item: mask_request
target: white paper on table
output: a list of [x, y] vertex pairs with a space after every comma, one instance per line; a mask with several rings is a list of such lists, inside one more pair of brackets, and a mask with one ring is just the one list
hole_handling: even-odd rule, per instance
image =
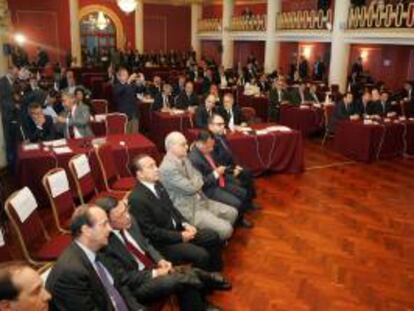
[[106, 119], [107, 115], [105, 114], [99, 114], [95, 115], [95, 121], [98, 122], [104, 122]]
[[301, 106], [298, 108], [303, 109], [305, 110], [310, 109], [310, 106], [306, 105], [299, 105]]
[[64, 139], [60, 139], [48, 141], [43, 142], [43, 145], [46, 146], [51, 146], [56, 147], [63, 146], [67, 144], [67, 140], [63, 138]]
[[56, 154], [62, 154], [69, 153], [73, 153], [73, 150], [70, 148], [66, 146], [64, 147], [57, 147], [53, 148], [53, 152]]
[[4, 234], [3, 236], [3, 231], [1, 228], [0, 230], [0, 247], [3, 247], [5, 245]]
[[88, 159], [86, 155], [84, 154], [83, 154], [77, 158], [73, 161], [74, 169], [75, 167], [76, 174], [79, 179], [86, 175], [87, 174], [91, 171]]
[[183, 114], [186, 112], [183, 110], [172, 110], [172, 114], [174, 115], [178, 115]]
[[58, 172], [48, 176], [48, 181], [50, 188], [51, 193], [53, 198], [57, 197], [61, 194], [69, 190], [68, 178], [67, 177], [66, 173], [63, 169], [62, 171], [58, 171]]
[[252, 130], [252, 128], [250, 127], [240, 127], [239, 126], [238, 131], [243, 132], [251, 132]]
[[37, 207], [37, 203], [32, 193], [28, 187], [24, 187], [24, 188], [20, 190], [17, 194], [10, 202], [17, 214], [19, 218], [22, 223], [28, 218]]
[[38, 150], [40, 149], [40, 145], [38, 144], [31, 143], [29, 144], [24, 144], [23, 146], [23, 150], [25, 151]]
[[269, 126], [271, 127], [267, 127], [267, 131], [270, 132], [280, 131], [281, 132], [291, 132], [291, 129], [289, 127], [283, 126]]
[[263, 129], [261, 130], [256, 130], [255, 134], [260, 136], [261, 135], [265, 135], [269, 133], [267, 129]]

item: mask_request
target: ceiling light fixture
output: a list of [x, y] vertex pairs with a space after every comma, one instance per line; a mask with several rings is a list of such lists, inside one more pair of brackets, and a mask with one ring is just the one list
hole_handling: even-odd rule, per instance
[[136, 9], [137, 5], [137, 0], [117, 0], [117, 3], [120, 9], [124, 12], [128, 14], [132, 12]]

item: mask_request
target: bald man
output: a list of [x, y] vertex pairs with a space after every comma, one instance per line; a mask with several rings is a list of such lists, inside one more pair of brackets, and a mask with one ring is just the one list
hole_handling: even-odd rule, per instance
[[213, 94], [209, 94], [205, 99], [205, 102], [198, 107], [195, 114], [195, 124], [197, 128], [206, 129], [208, 125], [208, 120], [213, 114], [217, 112], [215, 107], [216, 103], [216, 98]]
[[233, 231], [233, 227], [238, 215], [237, 209], [229, 205], [208, 199], [201, 190], [204, 184], [202, 175], [192, 165], [187, 156], [188, 147], [186, 138], [179, 132], [172, 132], [166, 137], [165, 146], [167, 152], [160, 166], [160, 178], [162, 183], [167, 190], [170, 197], [176, 207], [191, 224], [200, 228], [207, 228], [213, 230], [219, 235], [221, 240], [228, 240], [231, 236]]

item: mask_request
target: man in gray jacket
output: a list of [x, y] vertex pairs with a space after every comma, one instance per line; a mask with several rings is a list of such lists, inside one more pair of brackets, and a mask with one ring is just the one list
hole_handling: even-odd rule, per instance
[[160, 166], [160, 178], [162, 183], [167, 190], [170, 197], [174, 204], [188, 221], [192, 224], [200, 228], [208, 228], [216, 231], [222, 240], [226, 240], [231, 237], [233, 230], [233, 225], [237, 219], [238, 213], [236, 209], [228, 205], [208, 199], [202, 192], [203, 180], [202, 176], [192, 165], [187, 156], [188, 145], [185, 137], [180, 132], [172, 132], [166, 137], [165, 146], [167, 152]]

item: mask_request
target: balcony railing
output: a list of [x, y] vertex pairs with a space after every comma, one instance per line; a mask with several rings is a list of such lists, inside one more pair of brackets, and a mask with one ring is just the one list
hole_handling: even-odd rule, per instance
[[222, 20], [218, 18], [211, 18], [209, 19], [203, 19], [198, 21], [198, 32], [214, 32], [221, 31], [222, 27]]
[[277, 14], [276, 25], [277, 30], [327, 30], [325, 29], [331, 30], [332, 24], [332, 10], [330, 9], [326, 11], [320, 10], [298, 11], [288, 12], [284, 12]]
[[410, 28], [414, 27], [414, 3], [410, 2], [409, 5], [400, 4], [396, 5], [390, 4], [387, 5], [367, 6], [351, 8], [349, 12], [348, 21], [348, 29], [375, 28]]
[[253, 15], [249, 16], [242, 16], [234, 17], [232, 18], [230, 30], [233, 31], [266, 31], [266, 15]]

